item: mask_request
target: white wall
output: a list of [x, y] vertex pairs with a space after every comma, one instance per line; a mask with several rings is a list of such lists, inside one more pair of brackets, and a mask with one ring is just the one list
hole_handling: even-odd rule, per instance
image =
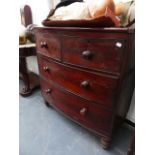
[[20, 0], [19, 3], [20, 3], [20, 7], [23, 5], [27, 4], [28, 5], [31, 7], [32, 13], [33, 23], [39, 25], [41, 25], [41, 22], [45, 19], [49, 12], [50, 8], [51, 5], [49, 0]]
[[[33, 23], [39, 25], [41, 25], [41, 23], [47, 16], [51, 8], [53, 8], [57, 5], [56, 4], [60, 2], [60, 0], [20, 0], [19, 3], [20, 6], [27, 4], [28, 5], [31, 7], [32, 13]], [[20, 9], [19, 10], [20, 12]]]

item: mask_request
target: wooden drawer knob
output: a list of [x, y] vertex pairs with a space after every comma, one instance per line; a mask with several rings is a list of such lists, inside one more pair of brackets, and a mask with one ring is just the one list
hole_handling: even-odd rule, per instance
[[89, 88], [90, 86], [89, 82], [87, 81], [83, 81], [82, 83], [81, 81], [81, 86], [84, 88]]
[[51, 93], [51, 89], [46, 89], [45, 92], [47, 94]]
[[91, 52], [89, 51], [83, 51], [82, 53], [82, 57], [85, 59], [90, 60], [92, 57], [93, 56]]
[[41, 48], [47, 48], [48, 47], [46, 42], [44, 41], [43, 40], [40, 44]]
[[49, 67], [48, 66], [44, 66], [43, 69], [46, 73], [47, 72], [49, 71]]
[[123, 47], [122, 46], [122, 43], [120, 42], [116, 42], [115, 46], [119, 48]]
[[82, 108], [80, 111], [80, 114], [84, 116], [87, 112], [87, 109], [86, 108]]

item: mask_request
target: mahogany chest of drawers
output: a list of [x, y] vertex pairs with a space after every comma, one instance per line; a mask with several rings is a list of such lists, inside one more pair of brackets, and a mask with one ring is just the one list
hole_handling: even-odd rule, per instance
[[91, 131], [101, 136], [101, 141], [104, 148], [108, 147], [112, 138], [113, 133], [116, 129], [123, 121], [127, 113], [134, 87], [134, 30], [126, 28], [75, 28], [51, 27], [53, 28], [45, 27], [37, 27], [35, 30], [36, 34], [37, 52], [40, 76], [41, 90], [46, 103], [47, 104], [53, 107], [69, 118]]

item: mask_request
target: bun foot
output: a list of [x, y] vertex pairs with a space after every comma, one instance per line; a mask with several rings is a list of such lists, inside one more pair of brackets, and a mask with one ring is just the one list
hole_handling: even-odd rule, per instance
[[110, 138], [105, 136], [101, 138], [101, 144], [103, 149], [108, 149], [110, 146]]
[[50, 104], [46, 101], [44, 101], [45, 105], [48, 107], [50, 107]]

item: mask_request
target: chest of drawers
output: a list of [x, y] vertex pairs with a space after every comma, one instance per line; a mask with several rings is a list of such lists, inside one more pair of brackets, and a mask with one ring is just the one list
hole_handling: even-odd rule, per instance
[[117, 127], [119, 127], [125, 118], [129, 107], [132, 94], [134, 87], [134, 30], [126, 28], [109, 28], [105, 29], [97, 28], [75, 28], [51, 27], [53, 28], [45, 27], [37, 27], [35, 30], [36, 34], [37, 54], [39, 67], [41, 88], [42, 94], [46, 102], [65, 116], [91, 131], [101, 136], [101, 141], [104, 148], [108, 148], [113, 135], [113, 134]]

